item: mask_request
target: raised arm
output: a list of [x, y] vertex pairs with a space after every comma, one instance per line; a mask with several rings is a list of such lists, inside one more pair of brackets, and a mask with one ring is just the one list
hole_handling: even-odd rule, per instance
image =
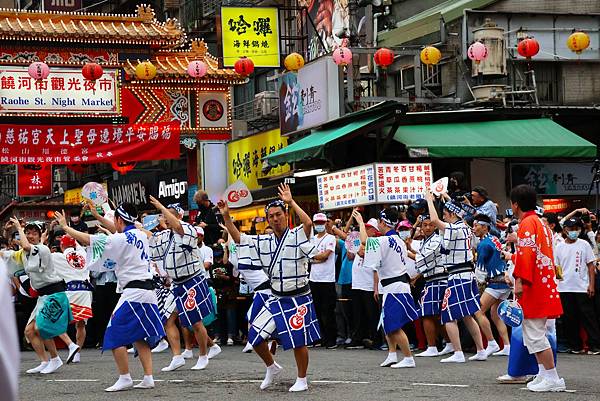
[[111, 233], [115, 233], [116, 232], [116, 228], [114, 224], [114, 221], [99, 214], [95, 206], [89, 203], [86, 203], [85, 207], [84, 205], [84, 210], [89, 210], [92, 215], [96, 220], [100, 222], [100, 224], [110, 231]]
[[26, 252], [30, 251], [32, 246], [29, 241], [28, 241], [24, 232], [24, 230], [19, 221], [16, 217], [14, 217], [14, 216], [9, 219], [12, 224], [17, 230], [19, 234], [19, 241], [20, 245]]
[[184, 232], [183, 227], [179, 218], [174, 215], [157, 199], [150, 195], [149, 199], [151, 204], [159, 211], [160, 211], [163, 216], [168, 223], [170, 228], [176, 233], [183, 236]]
[[441, 231], [445, 230], [445, 225], [443, 221], [439, 219], [439, 217], [436, 209], [434, 203], [434, 196], [433, 194], [429, 189], [426, 194], [426, 198], [431, 219], [432, 223]]
[[64, 209], [62, 213], [57, 211], [55, 213], [55, 217], [59, 224], [67, 234], [74, 238], [79, 243], [84, 246], [89, 246], [91, 242], [91, 237], [88, 233], [84, 233], [74, 229], [68, 226], [68, 223], [66, 219]]
[[360, 212], [356, 209], [355, 209], [352, 214], [352, 218], [359, 224], [360, 238], [361, 243], [362, 245], [366, 245], [367, 237], [368, 237], [365, 226], [364, 221]]
[[228, 204], [222, 200], [218, 200], [217, 206], [219, 209], [224, 220], [224, 225], [226, 230], [233, 241], [238, 244], [240, 243], [241, 235], [239, 231], [233, 222], [230, 216]]
[[303, 226], [304, 231], [307, 237], [310, 237], [312, 234], [312, 220], [308, 214], [296, 203], [292, 196], [290, 188], [288, 184], [281, 184], [278, 188], [279, 195], [280, 199], [293, 209], [298, 216]]

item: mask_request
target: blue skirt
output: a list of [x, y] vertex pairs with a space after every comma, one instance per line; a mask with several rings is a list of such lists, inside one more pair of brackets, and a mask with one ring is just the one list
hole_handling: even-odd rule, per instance
[[201, 274], [183, 283], [176, 285], [173, 291], [175, 297], [176, 307], [179, 314], [180, 323], [184, 327], [189, 327], [209, 316], [215, 309], [209, 288], [203, 275]]
[[419, 308], [415, 305], [411, 293], [389, 293], [384, 296], [382, 315], [384, 331], [386, 335], [394, 332], [400, 329], [407, 324], [419, 318]]
[[248, 322], [252, 322], [256, 317], [261, 310], [262, 310], [270, 296], [268, 293], [259, 292], [255, 292], [253, 298], [252, 303], [247, 313], [246, 317]]
[[106, 330], [103, 343], [103, 350], [110, 350], [133, 343], [137, 341], [150, 339], [150, 346], [154, 345], [155, 339], [159, 339], [166, 335], [158, 308], [156, 304], [124, 301], [120, 307], [113, 313]]
[[480, 298], [477, 283], [474, 275], [469, 279], [461, 278], [459, 274], [454, 275], [449, 275], [448, 284], [443, 298], [442, 305], [441, 321], [443, 325], [448, 322], [460, 320], [465, 317], [474, 315], [480, 308]]
[[266, 302], [265, 306], [262, 308], [251, 323], [248, 336], [250, 342], [254, 347], [270, 337], [277, 338], [280, 342], [284, 350], [299, 348], [313, 343], [320, 340], [320, 331], [311, 295], [303, 295], [305, 296], [279, 298], [271, 296]]
[[447, 285], [447, 280], [434, 280], [426, 283], [421, 295], [420, 305], [421, 309], [420, 315], [423, 317], [428, 316], [439, 316], [441, 312], [443, 298]]

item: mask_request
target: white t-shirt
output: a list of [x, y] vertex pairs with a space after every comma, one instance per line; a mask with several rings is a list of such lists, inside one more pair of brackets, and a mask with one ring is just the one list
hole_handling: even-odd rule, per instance
[[[407, 273], [406, 266], [406, 261], [408, 258], [406, 245], [402, 239], [396, 234], [373, 238], [368, 238], [366, 245], [364, 266], [377, 271], [380, 281], [385, 279], [398, 277]], [[410, 292], [410, 284], [402, 282], [396, 282], [382, 288], [384, 293], [405, 293]]]
[[319, 263], [312, 263], [309, 280], [313, 282], [335, 282], [335, 261], [336, 237], [330, 234], [326, 234], [322, 237], [315, 236], [310, 239], [312, 243], [316, 248], [317, 255], [330, 249], [331, 253], [326, 261]]
[[78, 247], [77, 249], [71, 248], [67, 248], [63, 253], [57, 252], [52, 254], [53, 262], [56, 272], [66, 283], [73, 281], [84, 281], [89, 280], [89, 271], [86, 267], [86, 253], [84, 248]]
[[374, 291], [374, 272], [372, 268], [367, 268], [363, 266], [364, 259], [356, 253], [352, 266], [352, 289], [356, 289], [366, 291]]
[[575, 243], [568, 244], [566, 241], [558, 244], [554, 252], [555, 262], [557, 265], [562, 267], [563, 276], [563, 280], [558, 281], [558, 288], [559, 292], [565, 292], [586, 293], [589, 285], [588, 270], [587, 264], [595, 260], [592, 248], [587, 241], [578, 238]]
[[[406, 261], [406, 270], [411, 279], [417, 276], [418, 272], [416, 268], [416, 261], [411, 258], [406, 258], [405, 263]], [[411, 246], [413, 250], [417, 250], [420, 249], [422, 240], [413, 240]]]
[[205, 263], [210, 263], [211, 267], [214, 262], [214, 256], [212, 248], [208, 247], [203, 242], [202, 244], [199, 248], [200, 258], [201, 263], [202, 261], [203, 270], [203, 274], [205, 278], [209, 278], [209, 272], [205, 267]]

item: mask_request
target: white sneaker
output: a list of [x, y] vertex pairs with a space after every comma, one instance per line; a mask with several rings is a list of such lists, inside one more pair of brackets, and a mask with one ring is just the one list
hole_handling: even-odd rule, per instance
[[199, 357], [197, 363], [190, 369], [193, 370], [203, 370], [208, 366], [209, 360], [207, 356], [205, 355]]
[[494, 356], [509, 356], [510, 352], [510, 347], [509, 345], [505, 345], [503, 349], [499, 351], [492, 354]]
[[265, 377], [260, 386], [260, 389], [263, 390], [269, 387], [273, 382], [276, 376], [280, 374], [281, 373], [283, 369], [280, 365], [275, 362], [274, 361], [273, 365], [269, 366], [266, 371]]
[[482, 350], [480, 351], [479, 351], [474, 355], [468, 358], [471, 361], [486, 361], [488, 357], [487, 352], [486, 350]]
[[442, 363], [465, 363], [466, 361], [462, 352], [455, 352], [453, 355], [440, 361]]
[[488, 345], [485, 350], [486, 357], [487, 356], [489, 356], [501, 350], [498, 344], [496, 343], [493, 345], [488, 344]]
[[438, 353], [438, 356], [441, 356], [449, 354], [454, 352], [455, 351], [453, 346], [452, 343], [446, 343], [446, 344], [443, 350]]
[[[133, 348], [129, 348], [127, 351], [128, 354], [133, 354], [135, 353], [135, 349], [132, 347]], [[109, 391], [107, 388], [106, 391]], [[109, 388], [113, 388], [111, 387], [113, 386], [109, 387]], [[117, 390], [113, 390], [111, 391], [115, 391]]]
[[554, 380], [544, 377], [541, 382], [531, 386], [528, 386], [528, 389], [533, 392], [561, 392], [566, 390], [566, 387], [564, 379]]
[[28, 374], [34, 374], [39, 373], [50, 363], [47, 361], [45, 362], [41, 362], [37, 367], [30, 369], [25, 372]]
[[180, 368], [181, 367], [185, 365], [185, 359], [180, 355], [178, 356], [174, 356], [168, 366], [161, 369], [162, 372], [170, 372]]
[[51, 359], [48, 364], [44, 369], [39, 372], [42, 374], [49, 374], [54, 372], [60, 368], [63, 364], [62, 359], [61, 361], [60, 357], [56, 357], [56, 358]]
[[215, 343], [213, 346], [208, 349], [208, 355], [207, 353], [208, 359], [211, 359], [215, 357], [221, 353], [222, 351], [221, 347], [217, 344]]
[[233, 346], [234, 344], [234, 342], [232, 338], [228, 338], [226, 343], [228, 347], [229, 346]]
[[308, 386], [306, 378], [302, 379], [298, 378], [297, 379], [295, 383], [289, 390], [289, 392], [299, 392], [306, 391], [308, 390]]
[[527, 387], [529, 390], [530, 386], [534, 386], [540, 383], [544, 380], [544, 376], [539, 374], [535, 376], [534, 376], [533, 380], [528, 383], [527, 382]]
[[72, 363], [77, 364], [75, 363], [80, 363], [81, 359], [81, 355], [79, 352], [75, 354], [72, 360]]
[[194, 357], [193, 354], [193, 350], [189, 349], [185, 349], [185, 351], [181, 353], [184, 359], [192, 359]]
[[386, 359], [383, 363], [380, 364], [380, 367], [388, 367], [398, 362], [396, 353], [388, 353], [388, 355]]
[[510, 375], [506, 374], [496, 378], [497, 382], [501, 383], [502, 384], [523, 384], [527, 383], [528, 377], [526, 376], [522, 376], [514, 377]]
[[428, 347], [425, 351], [415, 355], [415, 356], [420, 357], [434, 357], [439, 356], [439, 353], [436, 347]]
[[245, 346], [242, 351], [244, 353], [251, 353], [253, 350], [253, 348], [250, 342], [247, 342]]
[[392, 368], [412, 368], [416, 367], [416, 365], [413, 357], [405, 357], [403, 360], [397, 363], [390, 366]]
[[68, 348], [69, 348], [69, 353], [66, 362], [66, 364], [69, 364], [74, 361], [73, 360], [76, 355], [78, 355], [80, 348], [77, 344], [73, 343], [71, 343]]
[[158, 344], [151, 352], [154, 353], [160, 353], [168, 349], [169, 347], [169, 345], [167, 341], [163, 339]]

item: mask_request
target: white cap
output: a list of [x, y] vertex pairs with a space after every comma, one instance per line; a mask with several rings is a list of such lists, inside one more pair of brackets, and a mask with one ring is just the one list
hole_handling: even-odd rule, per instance
[[318, 213], [313, 216], [313, 222], [326, 222], [328, 221], [327, 216], [323, 213]]
[[365, 225], [366, 227], [370, 227], [375, 229], [378, 230], [378, 223], [377, 219], [373, 218], [370, 218]]
[[201, 235], [204, 236], [204, 231], [202, 227], [196, 226], [195, 227], [198, 237], [199, 236]]

